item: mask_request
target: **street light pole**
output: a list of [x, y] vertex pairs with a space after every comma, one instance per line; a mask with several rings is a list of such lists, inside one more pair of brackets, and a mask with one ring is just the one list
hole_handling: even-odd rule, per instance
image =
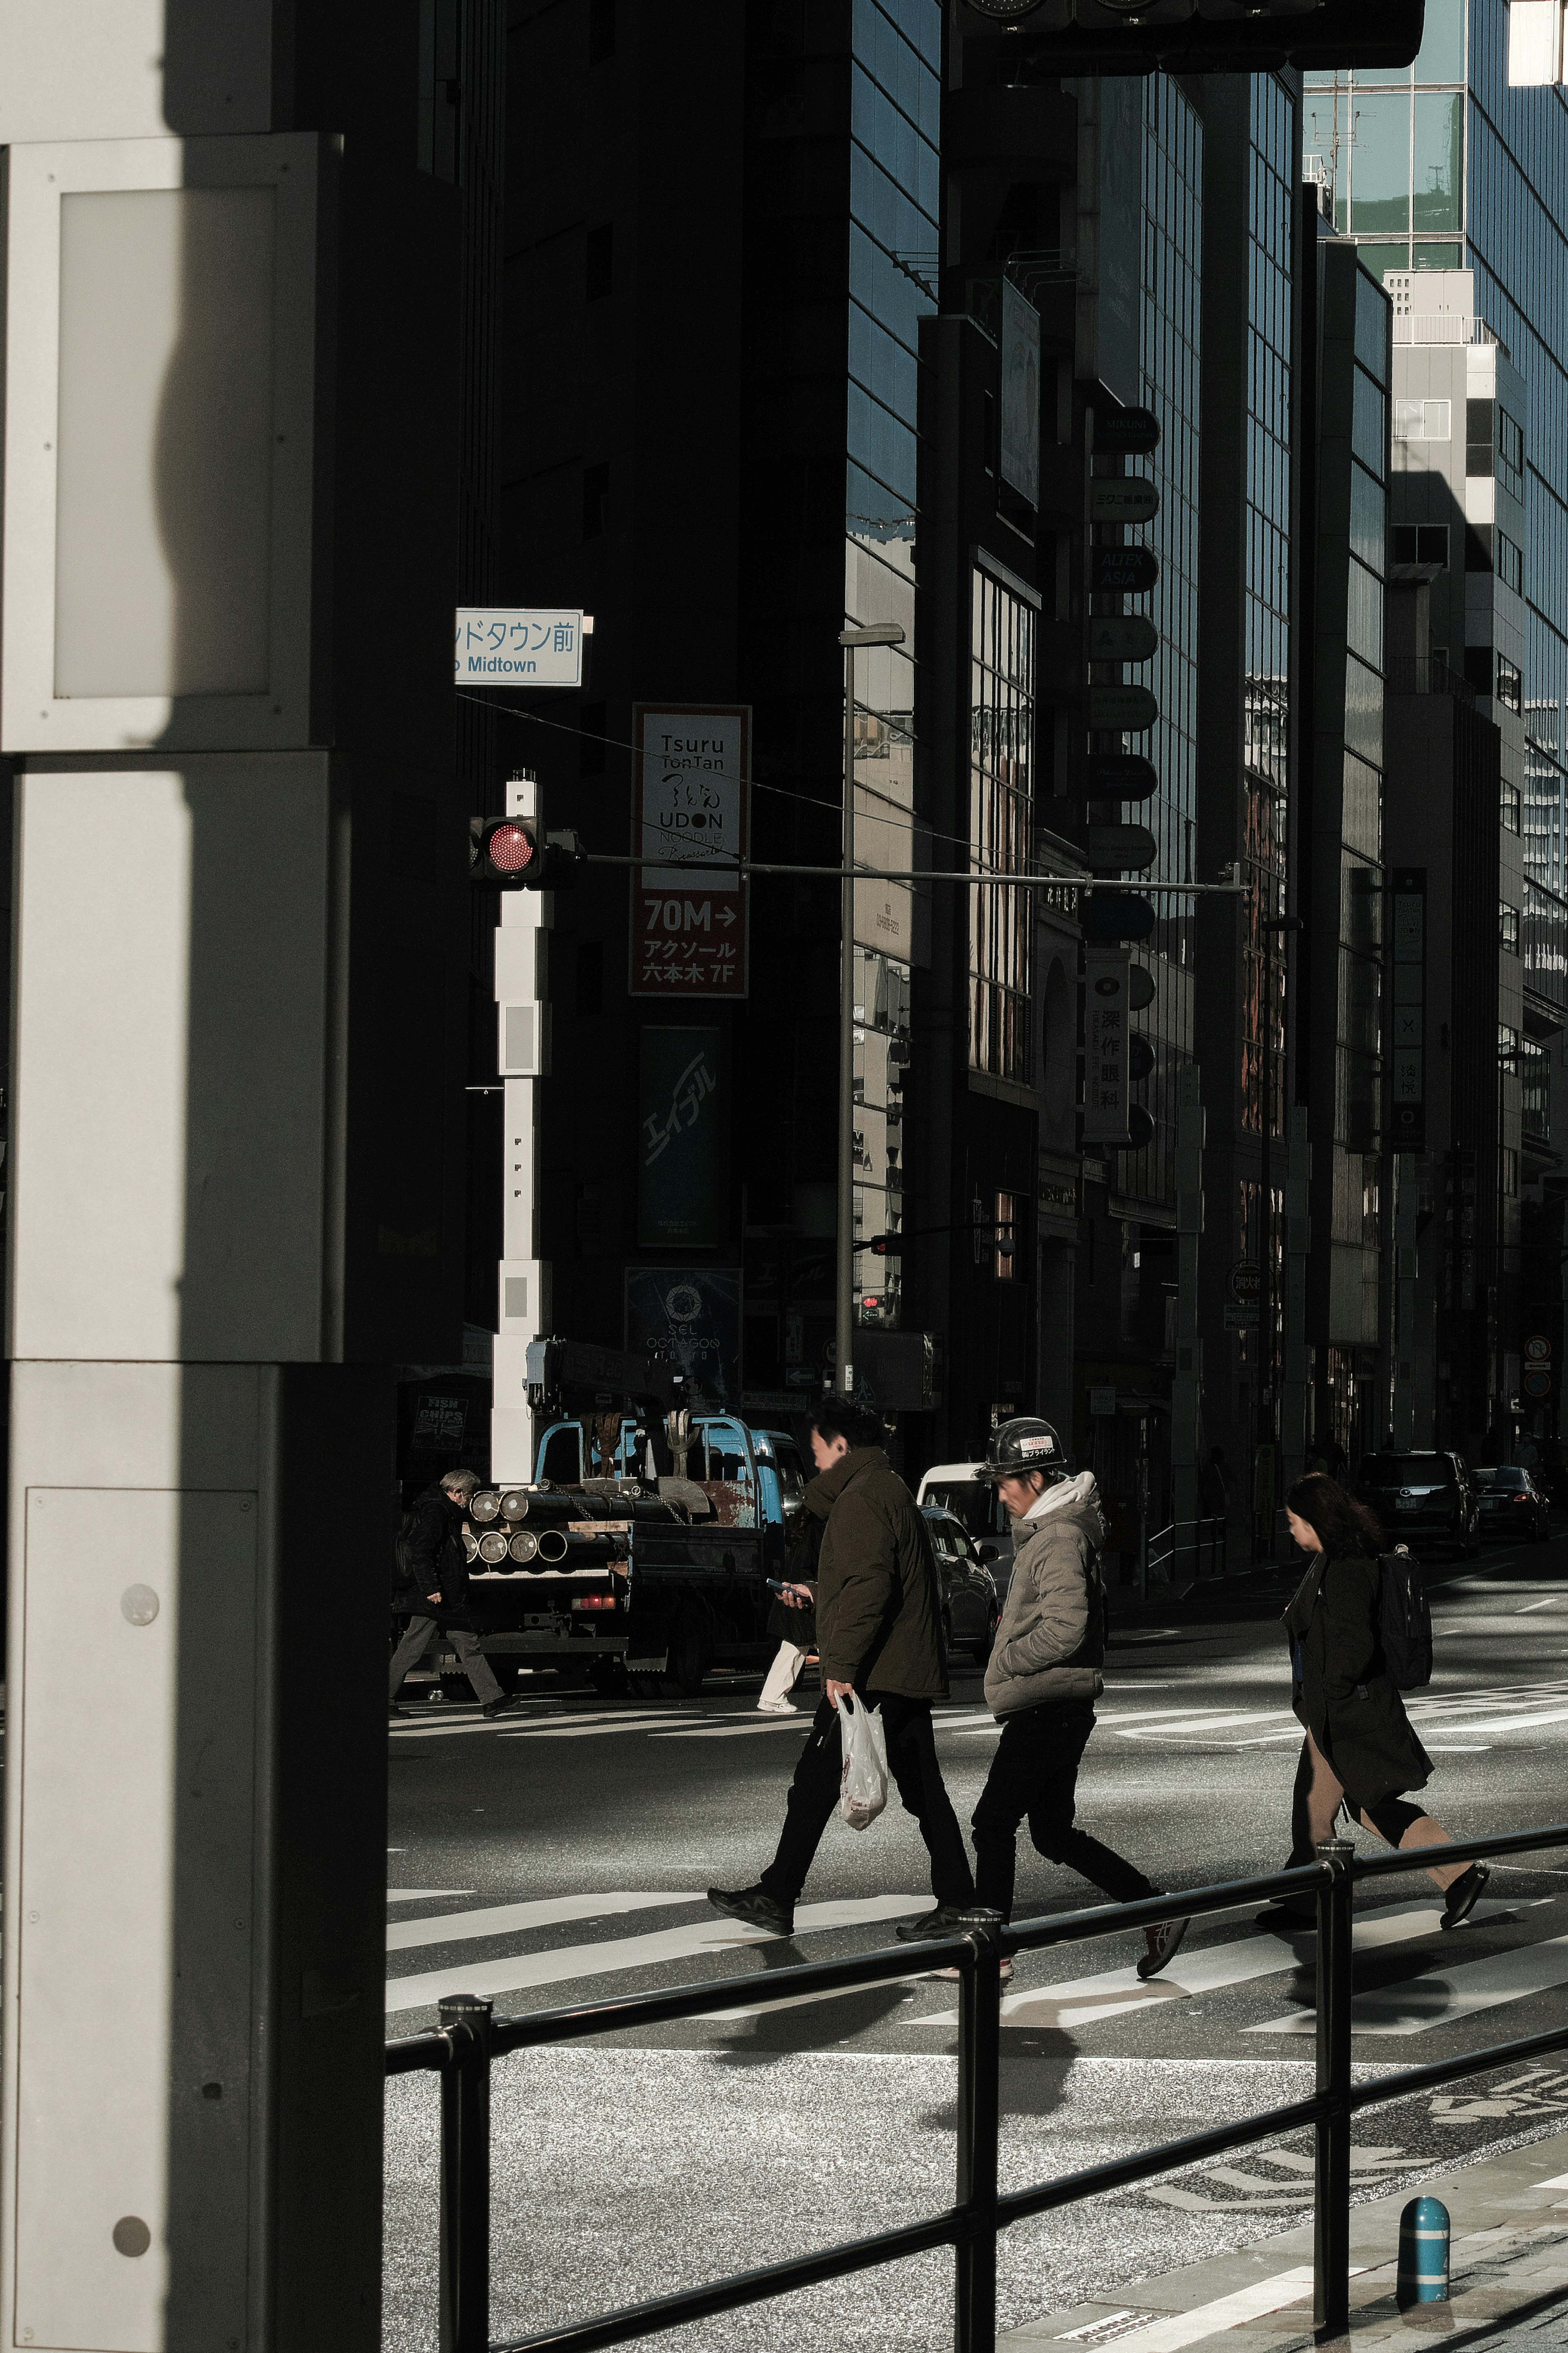
[[845, 717], [842, 828], [841, 950], [836, 1281], [836, 1341], [835, 1388], [844, 1397], [853, 1397], [854, 1260], [853, 1204], [855, 1169], [853, 1073], [855, 1016], [854, 922], [855, 811], [854, 803], [855, 656], [858, 647], [902, 644], [906, 636], [901, 625], [890, 622], [842, 630], [838, 639], [845, 651]]

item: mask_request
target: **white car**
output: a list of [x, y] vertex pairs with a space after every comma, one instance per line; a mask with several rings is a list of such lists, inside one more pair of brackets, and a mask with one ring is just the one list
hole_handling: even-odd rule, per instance
[[1014, 1553], [1011, 1519], [1000, 1499], [994, 1482], [985, 1477], [984, 1462], [972, 1461], [934, 1465], [922, 1476], [916, 1499], [922, 1508], [940, 1509], [956, 1518], [973, 1542], [979, 1559], [989, 1568], [1001, 1599], [1005, 1601], [1012, 1570]]

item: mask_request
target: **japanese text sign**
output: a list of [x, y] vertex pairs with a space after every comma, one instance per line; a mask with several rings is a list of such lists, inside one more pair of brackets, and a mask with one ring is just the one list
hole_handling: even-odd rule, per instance
[[721, 1034], [717, 1029], [645, 1027], [640, 1037], [638, 1234], [640, 1247], [715, 1247], [721, 1238], [723, 1208], [721, 1155], [723, 1126], [721, 1110]]
[[581, 687], [584, 616], [576, 608], [458, 608], [456, 613], [455, 681], [459, 684], [491, 687], [511, 685]]
[[1129, 957], [1124, 949], [1091, 946], [1085, 953], [1085, 1059], [1083, 1134], [1084, 1143], [1125, 1143], [1129, 1131]]
[[[644, 997], [744, 997], [748, 985], [748, 887], [736, 871], [725, 871], [749, 847], [750, 708], [693, 705], [679, 708], [641, 705], [635, 710], [637, 755], [633, 808], [633, 855], [647, 861], [633, 870], [630, 912], [630, 994]], [[721, 867], [717, 874], [696, 871], [710, 862]]]

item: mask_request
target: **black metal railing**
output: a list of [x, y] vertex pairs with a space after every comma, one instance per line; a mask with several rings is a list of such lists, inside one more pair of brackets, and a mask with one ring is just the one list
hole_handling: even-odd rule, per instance
[[1139, 1598], [1147, 1600], [1151, 1577], [1171, 1584], [1206, 1577], [1222, 1579], [1227, 1575], [1227, 1524], [1224, 1515], [1211, 1515], [1190, 1521], [1177, 1521], [1152, 1534], [1145, 1529], [1141, 1539], [1138, 1570]]
[[441, 2353], [489, 2353], [490, 2184], [489, 2090], [492, 2062], [510, 2052], [710, 2013], [734, 2001], [763, 2010], [810, 1994], [860, 1989], [953, 1964], [960, 1971], [955, 2197], [951, 2208], [893, 2229], [503, 2343], [493, 2353], [576, 2353], [647, 2337], [668, 2328], [949, 2245], [954, 2249], [955, 2353], [994, 2353], [998, 2233], [1013, 2223], [1310, 2126], [1315, 2130], [1314, 2329], [1324, 2335], [1348, 2329], [1351, 2123], [1357, 2112], [1568, 2045], [1568, 2025], [1355, 2084], [1352, 2083], [1352, 1906], [1354, 1883], [1452, 1863], [1568, 1846], [1568, 1823], [1546, 1829], [1362, 1858], [1346, 1841], [1320, 1846], [1316, 1863], [1182, 1894], [1180, 1914], [1198, 1917], [1250, 1906], [1263, 1897], [1316, 1898], [1317, 2082], [1311, 2096], [1006, 2194], [999, 2190], [1000, 1959], [1005, 1955], [1122, 1935], [1173, 1916], [1171, 1895], [1007, 1926], [994, 1913], [974, 1911], [952, 1937], [832, 1961], [500, 2019], [488, 2000], [458, 1993], [439, 2003], [439, 2030], [386, 2044], [388, 2075], [431, 2070], [441, 2074], [439, 2340]]

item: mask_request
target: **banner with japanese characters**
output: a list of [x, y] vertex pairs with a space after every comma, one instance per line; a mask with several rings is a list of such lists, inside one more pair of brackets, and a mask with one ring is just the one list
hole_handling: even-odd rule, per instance
[[1085, 952], [1083, 1143], [1126, 1144], [1129, 1132], [1129, 954], [1124, 947], [1089, 945]]
[[638, 1240], [640, 1248], [714, 1248], [724, 1238], [723, 1133], [720, 1103], [721, 1037], [719, 1029], [651, 1026], [641, 1030], [639, 1063], [639, 1139]]
[[[741, 998], [747, 995], [749, 889], [732, 865], [749, 850], [750, 706], [637, 706], [634, 713], [637, 752], [633, 799], [632, 854], [647, 862], [632, 870], [629, 994], [637, 997]], [[700, 870], [717, 863], [717, 873]]]
[[525, 683], [530, 687], [581, 688], [583, 672], [583, 641], [593, 622], [577, 608], [458, 607], [456, 614], [455, 679], [458, 685], [492, 687]]

